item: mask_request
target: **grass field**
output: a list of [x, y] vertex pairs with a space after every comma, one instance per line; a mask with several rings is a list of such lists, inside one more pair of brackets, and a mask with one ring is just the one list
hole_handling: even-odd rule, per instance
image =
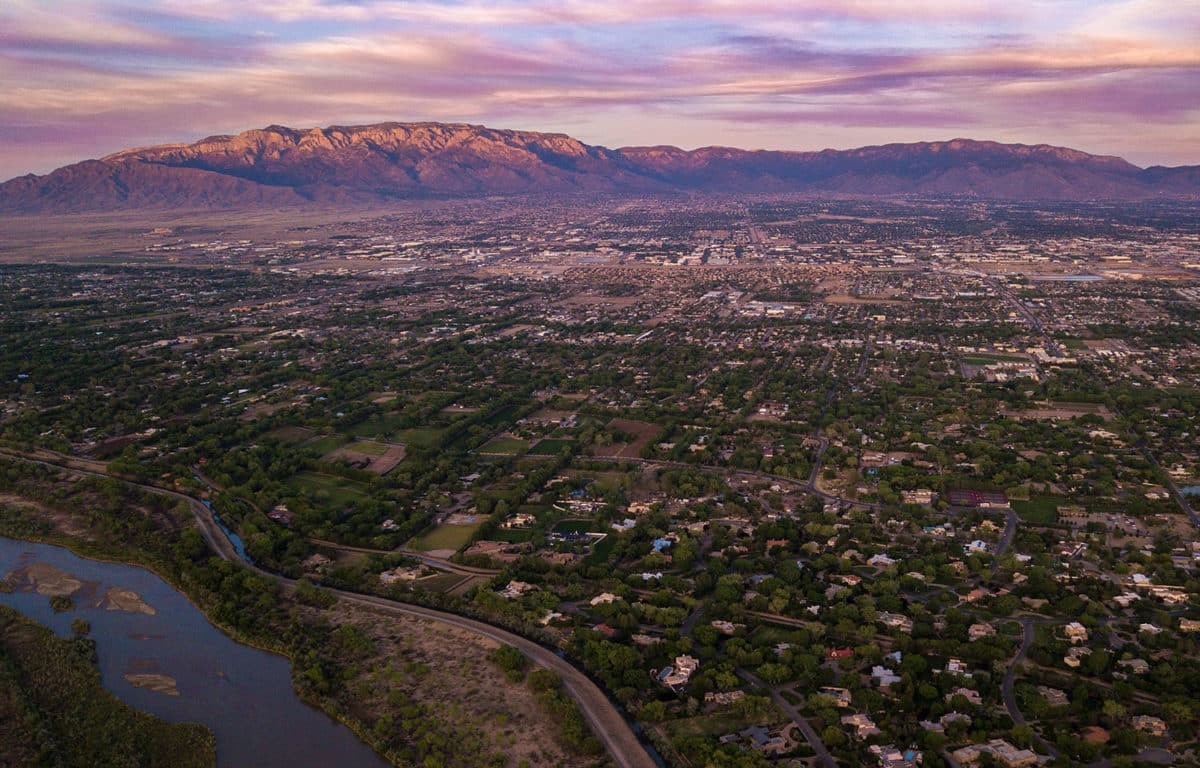
[[348, 441], [345, 436], [335, 434], [322, 437], [304, 446], [305, 450], [310, 452], [319, 456], [324, 456], [340, 447]]
[[528, 449], [528, 445], [525, 441], [509, 437], [495, 437], [479, 449], [479, 453], [515, 456], [523, 453]]
[[617, 538], [613, 535], [608, 535], [597, 543], [592, 549], [583, 561], [583, 565], [598, 565], [606, 563], [616, 544]]
[[337, 505], [345, 505], [366, 498], [366, 488], [360, 483], [348, 479], [316, 472], [304, 472], [294, 476], [288, 480], [287, 485], [296, 490], [313, 494], [319, 500], [326, 500]]
[[478, 530], [482, 523], [461, 525], [440, 525], [430, 532], [409, 542], [410, 547], [419, 551], [448, 550], [458, 551], [469, 542], [474, 533]]
[[573, 445], [573, 441], [568, 440], [547, 438], [541, 440], [528, 452], [532, 455], [547, 456], [558, 455], [564, 448], [568, 448]]
[[593, 532], [594, 526], [591, 520], [581, 520], [569, 519], [560, 521], [557, 525], [555, 525], [553, 530], [561, 533], [574, 532]]
[[378, 457], [384, 455], [390, 447], [386, 444], [369, 440], [358, 440], [346, 446], [351, 450], [357, 453]]
[[420, 449], [431, 449], [439, 446], [444, 441], [444, 431], [436, 428], [425, 427], [401, 430], [395, 433], [392, 437], [394, 441], [403, 443], [411, 448]]
[[1060, 500], [1053, 497], [1037, 496], [1027, 501], [1013, 500], [1011, 504], [1014, 510], [1023, 521], [1038, 525], [1053, 525], [1057, 519], [1057, 510]]
[[277, 428], [267, 433], [267, 437], [278, 440], [287, 444], [293, 444], [301, 442], [313, 436], [313, 432], [310, 428], [295, 426]]
[[499, 529], [490, 536], [491, 540], [513, 543], [523, 543], [531, 540], [534, 532], [533, 529]]

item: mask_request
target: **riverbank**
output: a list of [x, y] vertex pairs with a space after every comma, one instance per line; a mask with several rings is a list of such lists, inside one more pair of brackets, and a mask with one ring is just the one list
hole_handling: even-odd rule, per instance
[[[369, 607], [374, 615], [337, 618], [338, 613], [305, 616], [296, 593], [266, 575], [214, 556], [199, 529], [191, 527], [194, 511], [176, 498], [131, 486], [97, 478], [78, 481], [60, 474], [61, 468], [21, 463], [23, 479], [10, 473], [7, 490], [44, 500], [44, 487], [70, 488], [70, 496], [56, 498], [52, 516], [28, 506], [0, 513], [0, 530], [11, 536], [63, 545], [88, 557], [143, 564], [181, 591], [214, 623], [239, 642], [275, 651], [281, 642], [292, 663], [296, 693], [346, 725], [396, 765], [419, 764], [430, 758], [448, 766], [475, 765], [485, 761], [504, 766], [526, 760], [533, 766], [594, 763], [596, 758], [580, 756], [559, 744], [560, 738], [522, 685], [506, 689], [503, 679], [471, 681], [461, 675], [471, 651], [449, 638], [426, 644], [430, 658], [417, 657], [410, 646], [398, 658], [385, 643], [360, 642], [373, 626], [388, 625], [401, 636], [408, 633], [441, 637], [455, 624], [436, 612], [346, 595], [338, 597], [338, 606]], [[179, 522], [178, 530], [167, 537], [150, 522], [153, 515], [130, 515], [127, 509], [151, 506], [159, 517], [167, 511]], [[88, 539], [68, 537], [54, 525], [62, 522], [64, 510], [74, 513], [66, 521], [73, 533], [81, 520], [87, 520]], [[482, 631], [466, 620], [470, 637], [507, 636], [502, 630]], [[535, 745], [527, 755], [513, 757], [514, 741]], [[364, 707], [363, 685], [379, 692]], [[470, 695], [473, 684], [480, 693], [496, 691], [500, 696]], [[576, 689], [584, 683], [572, 678], [569, 685]], [[529, 698], [533, 706], [521, 705], [521, 698]], [[515, 709], [526, 714], [513, 719]], [[93, 493], [102, 487], [105, 497]]]
[[91, 641], [84, 638], [59, 639], [48, 629], [24, 617], [12, 608], [0, 605], [0, 742], [4, 747], [6, 764], [60, 765], [67, 768], [125, 764], [157, 768], [213, 768], [216, 764], [215, 743], [211, 731], [196, 724], [172, 724], [131, 708], [103, 688]]

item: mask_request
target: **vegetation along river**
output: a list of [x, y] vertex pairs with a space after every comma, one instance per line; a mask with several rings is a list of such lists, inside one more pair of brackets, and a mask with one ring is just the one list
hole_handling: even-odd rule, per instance
[[[88, 620], [96, 644], [101, 677], [105, 687], [128, 705], [171, 722], [196, 722], [208, 727], [215, 735], [218, 765], [223, 768], [383, 767], [386, 763], [344, 726], [299, 700], [292, 687], [290, 663], [286, 658], [237, 643], [208, 622], [205, 616], [182, 594], [148, 570], [136, 566], [87, 560], [63, 548], [0, 537], [0, 576], [17, 585], [13, 593], [0, 592], [0, 604], [7, 605], [65, 637], [70, 635], [73, 618]], [[54, 594], [71, 594], [73, 609], [56, 613], [49, 601]]]

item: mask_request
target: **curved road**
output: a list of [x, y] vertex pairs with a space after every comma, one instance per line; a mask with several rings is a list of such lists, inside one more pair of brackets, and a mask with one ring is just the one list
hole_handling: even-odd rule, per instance
[[[656, 768], [655, 763], [627, 722], [599, 687], [581, 671], [554, 652], [532, 641], [508, 631], [473, 619], [420, 606], [334, 589], [327, 589], [341, 600], [387, 613], [434, 621], [465, 630], [517, 648], [539, 666], [557, 672], [595, 734], [619, 768]], [[189, 504], [201, 533], [217, 555], [223, 559], [241, 564], [289, 589], [294, 588], [295, 581], [250, 564], [241, 559], [206, 507], [196, 498], [174, 491], [130, 481], [124, 481], [143, 490], [184, 500]], [[109, 475], [31, 458], [5, 451], [5, 455], [25, 461], [65, 471], [101, 477]]]
[[[1024, 660], [1034, 640], [1034, 619], [1027, 617], [1019, 619], [1023, 631], [1021, 647], [1010, 663], [1002, 685], [1002, 696], [1009, 715], [1016, 725], [1027, 725], [1027, 722], [1017, 705], [1014, 692], [1015, 675], [1018, 667]], [[1059, 751], [1043, 739], [1039, 733], [1035, 730], [1032, 735], [1036, 743], [1048, 754], [1055, 758], [1059, 757]]]

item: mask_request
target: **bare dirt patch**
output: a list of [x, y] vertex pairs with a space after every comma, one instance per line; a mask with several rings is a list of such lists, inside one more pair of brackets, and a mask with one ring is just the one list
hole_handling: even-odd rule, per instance
[[123, 676], [134, 687], [146, 689], [169, 696], [180, 696], [177, 686], [177, 682], [174, 678], [167, 675], [154, 673], [130, 673]]
[[406, 448], [400, 444], [386, 444], [386, 451], [378, 455], [354, 449], [358, 442], [352, 442], [335, 450], [322, 458], [326, 461], [343, 461], [353, 466], [381, 476], [386, 474], [396, 467], [406, 457]]
[[622, 419], [613, 419], [607, 426], [611, 429], [616, 429], [635, 435], [636, 439], [630, 443], [614, 444], [597, 450], [597, 455], [615, 458], [636, 458], [641, 456], [642, 451], [661, 431], [661, 427], [651, 423]]
[[116, 587], [112, 587], [105, 592], [98, 605], [106, 610], [139, 613], [152, 616], [157, 614], [157, 610], [150, 605], [136, 592]]

